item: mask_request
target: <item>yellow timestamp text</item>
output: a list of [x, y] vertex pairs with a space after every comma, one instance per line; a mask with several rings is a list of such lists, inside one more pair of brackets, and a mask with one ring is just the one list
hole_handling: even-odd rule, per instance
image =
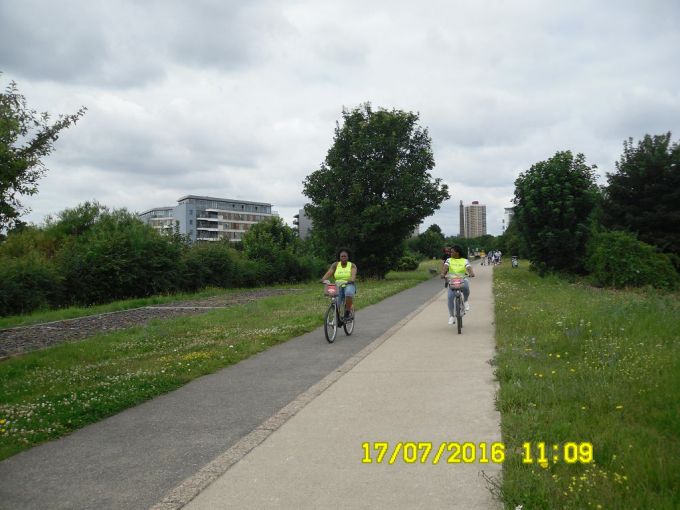
[[377, 464], [386, 463], [390, 465], [399, 462], [410, 464], [422, 464], [431, 463], [435, 465], [440, 463], [453, 464], [491, 463], [500, 464], [504, 462], [508, 451], [517, 452], [523, 464], [536, 464], [545, 468], [550, 463], [564, 462], [569, 464], [580, 463], [592, 463], [594, 459], [593, 446], [588, 442], [568, 442], [557, 444], [542, 442], [524, 442], [521, 449], [507, 450], [504, 442], [457, 442], [453, 441], [436, 443], [428, 442], [397, 442], [393, 443], [379, 441], [362, 443], [363, 456], [361, 462], [365, 464]]
[[375, 463], [379, 464], [385, 462], [389, 464], [393, 464], [398, 461], [410, 464], [418, 463], [423, 464], [431, 462], [436, 465], [441, 462], [450, 464], [465, 463], [502, 463], [505, 459], [505, 447], [503, 443], [499, 442], [488, 443], [484, 442], [477, 443], [469, 442], [442, 442], [437, 445], [430, 442], [399, 442], [390, 444], [389, 442], [363, 442], [362, 446], [364, 455], [361, 463], [368, 464]]

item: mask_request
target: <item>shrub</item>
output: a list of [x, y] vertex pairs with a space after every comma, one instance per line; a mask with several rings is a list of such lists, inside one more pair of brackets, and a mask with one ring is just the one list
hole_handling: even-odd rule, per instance
[[674, 289], [680, 285], [680, 277], [666, 255], [656, 252], [654, 247], [638, 240], [635, 236], [627, 232], [613, 231], [596, 234], [588, 244], [586, 266], [595, 284], [620, 288], [628, 286], [637, 286], [650, 285], [657, 288]]
[[[193, 291], [209, 286], [226, 288], [243, 285], [244, 280], [253, 280], [250, 276], [244, 277], [243, 272], [245, 268], [240, 254], [230, 246], [228, 241], [195, 244], [184, 253], [183, 264], [182, 289]], [[251, 272], [250, 267], [246, 271]]]
[[179, 286], [181, 271], [181, 246], [170, 238], [164, 237], [125, 210], [102, 214], [98, 222], [81, 235], [68, 239], [57, 257], [60, 269], [64, 276], [64, 289], [71, 302], [84, 305], [175, 291]]
[[413, 255], [407, 255], [402, 256], [397, 263], [397, 271], [412, 271], [418, 269], [419, 262], [417, 258]]
[[61, 279], [54, 265], [36, 252], [17, 258], [3, 257], [0, 261], [0, 315], [9, 315], [27, 313], [41, 308], [45, 308], [58, 302]]

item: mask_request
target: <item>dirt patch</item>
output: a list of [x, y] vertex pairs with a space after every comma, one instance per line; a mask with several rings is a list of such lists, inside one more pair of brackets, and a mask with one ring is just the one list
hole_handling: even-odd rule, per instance
[[258, 289], [231, 294], [227, 296], [218, 296], [189, 301], [170, 303], [58, 321], [46, 323], [0, 330], [0, 360], [15, 355], [51, 346], [66, 341], [81, 340], [98, 333], [118, 330], [144, 324], [156, 319], [167, 319], [181, 316], [201, 314], [216, 309], [243, 304], [267, 297], [299, 292], [299, 289]]

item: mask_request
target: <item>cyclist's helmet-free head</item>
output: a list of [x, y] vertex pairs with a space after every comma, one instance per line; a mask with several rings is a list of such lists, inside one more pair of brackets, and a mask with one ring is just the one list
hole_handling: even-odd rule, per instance
[[347, 259], [348, 261], [351, 257], [351, 252], [346, 248], [340, 248], [337, 252], [336, 258], [339, 260], [340, 260], [341, 256], [343, 253], [343, 252], [347, 254]]
[[453, 245], [451, 248], [451, 255], [453, 258], [454, 253], [458, 253], [458, 255], [462, 257], [463, 253], [463, 248], [459, 245]]

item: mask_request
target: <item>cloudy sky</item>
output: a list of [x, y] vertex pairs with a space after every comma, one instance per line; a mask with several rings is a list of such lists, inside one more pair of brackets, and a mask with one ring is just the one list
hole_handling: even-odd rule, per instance
[[680, 139], [680, 3], [676, 0], [561, 1], [545, 0], [329, 1], [293, 0], [126, 0], [114, 2], [101, 0], [0, 0], [0, 87], [14, 80], [32, 108], [60, 115], [88, 107], [85, 118], [65, 132], [46, 161], [49, 171], [39, 183], [39, 193], [23, 202], [33, 210], [24, 219], [40, 224], [45, 216], [90, 200], [139, 212], [158, 206], [174, 205], [180, 196], [195, 194], [269, 202], [289, 224], [303, 203], [302, 180], [324, 161], [343, 107], [353, 108], [368, 100], [375, 107], [420, 112], [420, 125], [429, 129], [436, 165], [433, 174], [449, 185], [451, 197], [421, 228], [437, 223], [448, 236], [458, 233], [458, 201], [486, 203], [489, 233], [500, 234], [504, 207], [509, 207], [518, 174], [561, 149], [584, 153], [589, 164], [596, 164], [601, 175], [614, 170], [625, 139], [672, 131], [674, 140]]

